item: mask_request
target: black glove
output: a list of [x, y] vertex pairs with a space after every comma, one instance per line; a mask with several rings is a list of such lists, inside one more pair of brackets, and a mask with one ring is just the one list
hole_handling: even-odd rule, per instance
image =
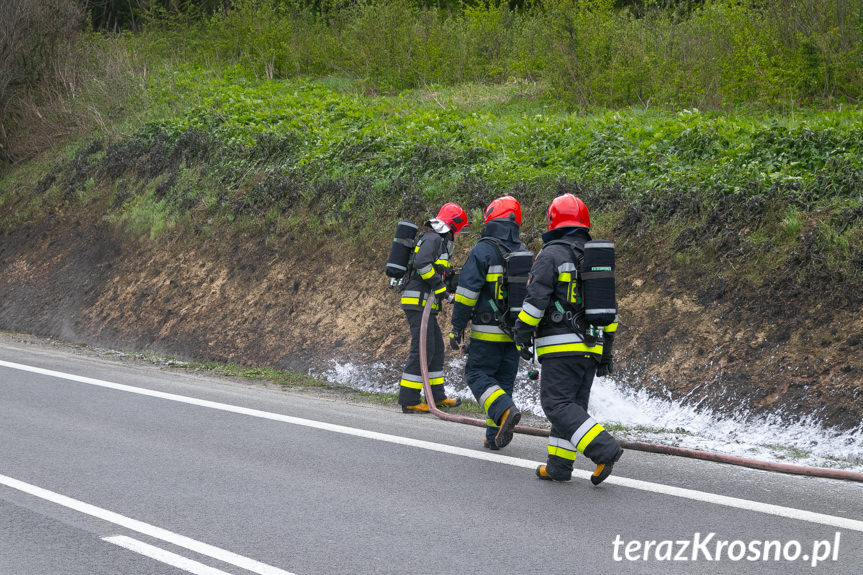
[[516, 333], [516, 337], [514, 341], [517, 349], [522, 358], [528, 361], [533, 360], [534, 356], [533, 347], [533, 340], [532, 336], [525, 338]]
[[517, 349], [522, 358], [529, 361], [534, 359], [533, 346], [533, 328], [521, 321], [517, 319], [514, 329], [513, 338]]
[[465, 328], [455, 328], [454, 326], [449, 334], [449, 338], [450, 346], [453, 350], [459, 350], [461, 346], [463, 340]]
[[439, 307], [443, 308], [442, 307], [444, 302], [451, 302], [454, 297], [445, 290], [435, 293], [434, 296]]
[[597, 367], [596, 375], [600, 377], [604, 377], [610, 375], [613, 371], [613, 357], [611, 354], [607, 354], [603, 353], [602, 357]]
[[445, 280], [445, 284], [449, 292], [454, 293], [458, 286], [459, 276], [458, 272], [453, 271], [448, 274]]
[[613, 373], [613, 356], [612, 351], [614, 339], [614, 333], [605, 333], [603, 340], [603, 353], [596, 371], [596, 376], [604, 377]]

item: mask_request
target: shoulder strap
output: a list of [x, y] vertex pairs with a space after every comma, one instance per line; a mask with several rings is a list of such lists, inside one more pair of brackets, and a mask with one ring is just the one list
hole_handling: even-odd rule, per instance
[[495, 245], [501, 258], [505, 263], [505, 255], [512, 251], [504, 245], [499, 239], [490, 236], [480, 237], [479, 242], [485, 241], [491, 243]]
[[[575, 284], [577, 292], [580, 295], [584, 287], [581, 276], [581, 270], [583, 266], [583, 250], [578, 246], [576, 242], [560, 238], [546, 243], [544, 247], [551, 245], [565, 245], [569, 250], [572, 256], [574, 265], [576, 269]], [[567, 301], [561, 301], [555, 298], [555, 307], [559, 304], [571, 312], [573, 311], [572, 304]], [[562, 312], [561, 308], [557, 308]]]
[[581, 271], [581, 263], [583, 259], [583, 249], [580, 248], [576, 242], [563, 239], [556, 239], [545, 244], [545, 246], [554, 245], [564, 245], [568, 247], [573, 256], [573, 261], [576, 265], [577, 270], [580, 275]]

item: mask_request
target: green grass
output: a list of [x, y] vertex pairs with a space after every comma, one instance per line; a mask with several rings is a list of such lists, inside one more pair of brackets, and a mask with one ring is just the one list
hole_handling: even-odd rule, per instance
[[[832, 110], [796, 109], [792, 117], [761, 112], [624, 109], [586, 113], [569, 111], [537, 90], [515, 83], [494, 86], [478, 84], [401, 91], [394, 95], [367, 95], [356, 81], [337, 77], [264, 80], [239, 76], [236, 69], [206, 70], [178, 62], [169, 76], [151, 78], [149, 91], [157, 95], [168, 85], [186, 105], [139, 125], [127, 136], [77, 143], [53, 162], [45, 156], [0, 179], [0, 219], [10, 228], [57, 213], [70, 215], [84, 210], [122, 226], [131, 236], [155, 240], [179, 230], [190, 235], [225, 232], [226, 227], [266, 236], [290, 233], [383, 241], [390, 230], [368, 223], [403, 218], [421, 220], [445, 201], [458, 201], [474, 216], [496, 196], [513, 193], [523, 203], [526, 229], [543, 230], [545, 208], [555, 194], [567, 190], [582, 196], [590, 207], [599, 232], [622, 239], [645, 232], [668, 239], [669, 256], [679, 268], [710, 269], [727, 249], [724, 233], [735, 228], [744, 240], [736, 252], [750, 259], [784, 261], [807, 230], [817, 228], [828, 269], [854, 276], [847, 259], [861, 248], [860, 188], [863, 171], [863, 108], [851, 106]], [[756, 268], [740, 272], [757, 280], [761, 272]], [[624, 222], [635, 214], [638, 226]]]
[[[155, 241], [181, 233], [193, 238], [230, 231], [267, 237], [329, 235], [336, 242], [384, 242], [390, 230], [373, 222], [425, 219], [445, 201], [458, 201], [474, 216], [496, 196], [513, 193], [523, 204], [526, 230], [543, 231], [545, 206], [560, 191], [575, 192], [588, 202], [598, 232], [627, 246], [653, 239], [680, 270], [711, 271], [730, 259], [741, 276], [763, 283], [765, 262], [796, 262], [803, 281], [822, 264], [836, 277], [855, 278], [854, 257], [863, 249], [860, 182], [863, 178], [863, 109], [852, 97], [843, 102], [791, 93], [810, 84], [788, 75], [798, 63], [793, 41], [782, 54], [773, 39], [789, 25], [772, 12], [747, 19], [739, 3], [711, 2], [679, 22], [653, 11], [640, 20], [610, 10], [610, 2], [598, 2], [591, 14], [571, 4], [551, 2], [545, 15], [530, 11], [513, 16], [501, 5], [480, 6], [448, 16], [397, 1], [339, 12], [326, 21], [264, 1], [238, 3], [236, 11], [205, 23], [155, 27], [140, 35], [88, 36], [83, 42], [103, 63], [116, 90], [106, 91], [106, 80], [96, 73], [73, 105], [90, 110], [81, 121], [94, 129], [93, 112], [106, 123], [99, 135], [40, 156], [0, 176], [0, 222], [9, 230], [56, 215], [108, 220], [134, 237]], [[675, 52], [662, 64], [653, 43], [656, 31], [664, 31], [675, 50], [688, 47], [697, 61], [722, 47], [746, 65], [723, 60], [710, 72], [719, 93], [699, 96], [697, 86], [678, 86], [677, 100], [664, 93], [671, 71], [680, 82], [691, 76]], [[567, 63], [541, 54], [550, 44], [593, 71], [615, 66], [615, 88], [603, 84], [609, 78], [584, 77], [593, 99], [573, 105], [581, 96], [564, 87]], [[430, 33], [423, 42], [439, 51], [405, 60], [393, 53], [375, 65], [360, 56], [415, 42], [418, 30]], [[820, 54], [806, 70], [818, 77], [830, 65], [837, 75], [852, 53]], [[562, 23], [597, 32], [582, 45], [559, 45]], [[852, 94], [860, 78], [835, 76], [833, 94]], [[386, 32], [369, 26], [374, 16], [399, 24]], [[621, 46], [638, 47], [639, 64], [615, 51]], [[725, 43], [745, 37], [755, 20], [761, 27], [748, 44]], [[816, 35], [830, 22], [826, 10], [808, 33]], [[799, 245], [812, 229], [821, 241], [816, 247]], [[725, 40], [711, 26], [709, 14], [731, 34]], [[454, 71], [453, 47], [461, 48], [462, 68]], [[704, 34], [698, 46], [685, 43], [696, 32]], [[786, 90], [778, 105], [768, 92]], [[422, 73], [397, 75], [408, 64]], [[853, 40], [843, 45], [850, 51], [862, 49]], [[262, 57], [276, 68], [265, 74]], [[729, 246], [730, 230], [742, 238]]]
[[325, 381], [310, 376], [288, 371], [265, 367], [249, 367], [231, 363], [225, 364], [210, 362], [199, 363], [191, 362], [178, 367], [189, 370], [202, 371], [230, 377], [241, 378], [275, 384], [285, 389], [302, 388], [333, 388], [337, 387]]
[[773, 444], [763, 446], [767, 449], [770, 449], [780, 459], [786, 459], [796, 461], [810, 457], [811, 453], [805, 450], [796, 447]]

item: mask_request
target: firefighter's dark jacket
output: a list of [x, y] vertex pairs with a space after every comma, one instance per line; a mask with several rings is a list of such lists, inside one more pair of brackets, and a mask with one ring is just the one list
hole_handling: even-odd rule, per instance
[[[603, 350], [603, 330], [598, 330], [597, 339], [592, 343], [585, 330], [573, 329], [572, 324], [566, 321], [555, 323], [552, 319], [555, 311], [562, 309], [576, 314], [583, 310], [583, 304], [580, 299], [576, 285], [577, 275], [577, 262], [573, 261], [572, 251], [566, 245], [558, 244], [547, 245], [553, 240], [561, 239], [575, 243], [580, 249], [591, 238], [586, 228], [578, 227], [567, 227], [553, 230], [542, 235], [545, 245], [535, 259], [528, 282], [527, 294], [515, 326], [518, 341], [526, 341], [526, 336], [536, 330], [534, 344], [538, 359], [562, 356], [589, 356], [599, 360]], [[604, 328], [604, 332], [610, 334], [616, 332], [617, 320]]]
[[[490, 241], [479, 241], [470, 252], [460, 274], [451, 321], [454, 328], [463, 330], [470, 320], [472, 324], [471, 338], [489, 341], [512, 342], [511, 338], [498, 328], [491, 302], [494, 297], [495, 284], [504, 272], [504, 263], [497, 247]], [[510, 251], [528, 250], [519, 238], [519, 227], [514, 221], [498, 220], [491, 220], [484, 227], [481, 237], [495, 238]]]
[[[431, 230], [422, 233], [417, 240], [412, 258], [410, 277], [402, 290], [400, 302], [402, 309], [423, 311], [428, 295], [432, 293], [439, 298], [447, 297], [446, 279], [452, 270], [450, 260], [451, 251], [453, 246], [452, 234], [448, 233], [443, 235]], [[440, 307], [434, 302], [432, 310], [437, 311]]]

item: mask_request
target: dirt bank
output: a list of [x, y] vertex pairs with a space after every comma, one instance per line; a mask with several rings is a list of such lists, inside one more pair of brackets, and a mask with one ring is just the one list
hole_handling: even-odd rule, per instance
[[[358, 364], [383, 363], [395, 389], [408, 342], [395, 294], [387, 289], [382, 270], [388, 246], [357, 244], [337, 250], [315, 241], [249, 237], [227, 237], [206, 242], [177, 238], [156, 243], [130, 240], [101, 221], [57, 220], [0, 235], [0, 329], [54, 337], [73, 342], [117, 348], [159, 351], [190, 359], [272, 366], [300, 371], [325, 369], [333, 358]], [[828, 425], [848, 429], [858, 427], [863, 416], [863, 317], [840, 308], [829, 314], [809, 304], [810, 294], [751, 294], [718, 278], [694, 278], [652, 261], [645, 250], [622, 246], [618, 261], [622, 324], [617, 341], [617, 377], [655, 392], [727, 412], [779, 413], [791, 419], [815, 416]], [[460, 247], [462, 261], [469, 242]]]

